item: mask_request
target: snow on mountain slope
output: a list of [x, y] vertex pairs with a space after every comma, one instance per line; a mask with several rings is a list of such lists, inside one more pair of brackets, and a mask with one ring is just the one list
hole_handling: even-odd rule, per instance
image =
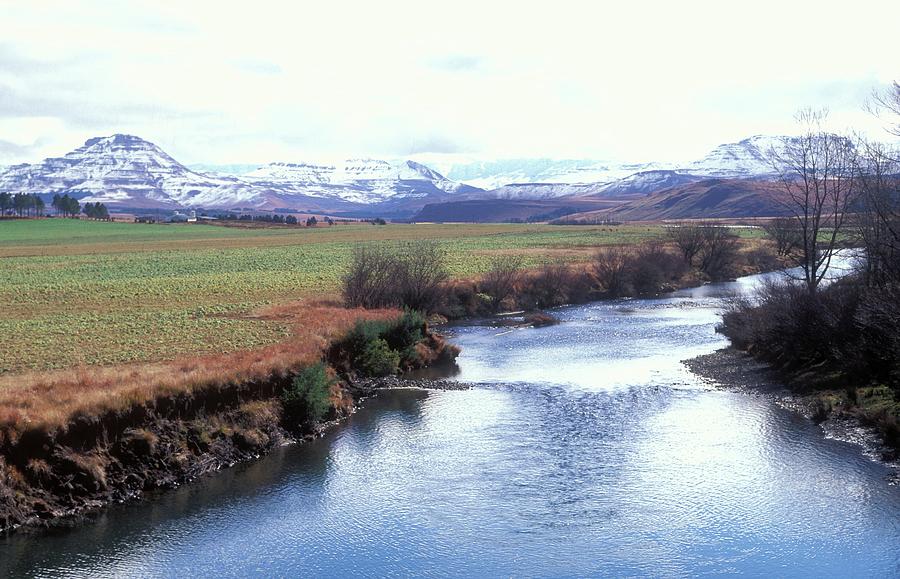
[[492, 190], [480, 196], [480, 198], [490, 197], [494, 199], [519, 200], [546, 200], [563, 197], [579, 197], [595, 195], [602, 193], [606, 184], [600, 183], [512, 183]]
[[610, 183], [650, 171], [674, 171], [680, 174], [737, 178], [768, 177], [775, 173], [769, 159], [769, 153], [772, 148], [781, 149], [782, 138], [758, 135], [739, 142], [719, 145], [701, 159], [685, 164], [656, 162], [626, 163], [585, 159], [512, 158], [486, 161], [464, 158], [425, 156], [431, 166], [439, 167], [449, 179], [487, 189], [497, 189], [510, 184], [551, 183]]
[[432, 197], [443, 197], [458, 193], [477, 193], [479, 189], [452, 181], [422, 164], [412, 161], [389, 161], [374, 159], [351, 159], [332, 165], [277, 163], [269, 164], [243, 176], [244, 180], [256, 186], [272, 188], [286, 193], [302, 191], [305, 195], [336, 198], [357, 203], [369, 204], [384, 202], [390, 199], [408, 199]]
[[[247, 172], [247, 165], [224, 166], [224, 170], [242, 173], [228, 174], [189, 169], [151, 143], [135, 136], [119, 134], [87, 140], [86, 144], [63, 157], [47, 159], [40, 163], [11, 166], [0, 172], [0, 192], [50, 194], [67, 193], [85, 201], [99, 201], [125, 207], [171, 207], [286, 209], [402, 214], [414, 212], [426, 204], [467, 200], [541, 200], [565, 197], [617, 197], [644, 194], [693, 182], [702, 177], [755, 179], [772, 177], [774, 170], [768, 160], [770, 149], [779, 147], [782, 138], [759, 136], [718, 146], [702, 159], [680, 166], [651, 163], [617, 163], [593, 160], [511, 159], [488, 161], [458, 157], [432, 158], [442, 173], [414, 160], [351, 159], [333, 163], [272, 163]], [[490, 192], [479, 189], [475, 184], [491, 188]]]
[[[233, 178], [205, 175], [189, 170], [153, 144], [134, 136], [117, 134], [112, 136], [88, 139], [83, 146], [62, 157], [45, 159], [42, 163], [14, 165], [0, 175], [0, 190], [18, 193], [45, 194], [69, 194], [87, 201], [96, 201], [140, 207], [172, 207], [196, 205], [193, 201], [197, 194], [235, 185], [237, 181]], [[250, 202], [255, 195], [248, 189], [239, 187], [233, 197]]]
[[597, 190], [594, 195], [606, 197], [616, 197], [639, 194], [648, 194], [663, 189], [697, 181], [703, 177], [681, 173], [671, 170], [652, 170], [637, 173], [616, 181], [602, 185]]
[[636, 172], [659, 167], [655, 163], [617, 163], [593, 160], [555, 159], [540, 158], [536, 159], [521, 158], [481, 161], [446, 162], [442, 167], [449, 179], [486, 189], [494, 189], [511, 184], [542, 183], [565, 183], [570, 184], [608, 182], [625, 177]]
[[774, 137], [757, 135], [736, 143], [730, 143], [719, 145], [703, 158], [682, 167], [678, 171], [695, 175], [730, 178], [739, 177], [744, 178], [765, 177], [772, 176], [778, 173], [771, 160], [772, 150], [779, 151], [783, 150], [783, 137]]

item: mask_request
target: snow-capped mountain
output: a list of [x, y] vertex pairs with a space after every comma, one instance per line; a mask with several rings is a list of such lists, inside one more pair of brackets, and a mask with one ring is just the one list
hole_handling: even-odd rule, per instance
[[686, 164], [655, 162], [631, 163], [583, 159], [514, 158], [485, 161], [476, 159], [453, 157], [425, 156], [429, 165], [438, 168], [450, 179], [490, 190], [513, 184], [555, 184], [612, 183], [636, 175], [645, 175], [655, 171], [669, 171], [674, 173], [707, 177], [740, 178], [768, 177], [776, 173], [770, 161], [770, 150], [781, 150], [782, 137], [775, 137], [758, 135], [738, 142], [719, 145], [702, 158]]
[[255, 186], [319, 197], [329, 197], [362, 204], [382, 203], [394, 199], [410, 199], [432, 197], [447, 197], [455, 194], [481, 192], [477, 188], [452, 181], [422, 164], [412, 161], [390, 161], [374, 159], [350, 159], [333, 165], [280, 163], [273, 163], [241, 176], [243, 180]]
[[772, 151], [782, 151], [784, 138], [757, 135], [736, 143], [730, 143], [719, 145], [704, 157], [685, 166], [678, 168], [679, 172], [695, 175], [704, 176], [730, 178], [752, 178], [772, 176], [778, 173], [772, 162]]
[[451, 181], [421, 164], [412, 161], [392, 162], [371, 159], [351, 160], [335, 166], [275, 163], [240, 176], [197, 172], [185, 167], [152, 143], [134, 136], [117, 134], [110, 136], [89, 139], [84, 145], [62, 157], [45, 159], [42, 163], [14, 165], [0, 174], [0, 191], [44, 195], [69, 194], [85, 202], [97, 201], [129, 208], [170, 208], [193, 207], [213, 208], [296, 209], [315, 211], [369, 211], [368, 205], [384, 205], [388, 211], [411, 211], [419, 207], [404, 209], [402, 205], [445, 201], [455, 194], [480, 192], [476, 188]]
[[544, 200], [565, 197], [580, 197], [600, 194], [607, 184], [601, 183], [511, 183], [486, 192], [480, 195], [481, 199], [487, 198], [501, 200]]
[[640, 194], [647, 194], [664, 189], [700, 180], [704, 177], [682, 173], [672, 170], [651, 170], [639, 172], [613, 182], [602, 185], [595, 194], [607, 197], [615, 197]]
[[84, 145], [62, 157], [45, 159], [42, 163], [14, 165], [0, 174], [0, 191], [49, 195], [56, 193], [73, 195], [86, 201], [97, 201], [134, 207], [176, 207], [193, 205], [198, 196], [206, 192], [217, 190], [231, 199], [252, 197], [252, 193], [245, 191], [237, 195], [235, 189], [236, 179], [206, 175], [189, 170], [156, 146], [135, 136], [118, 134], [113, 136], [88, 139]]
[[460, 161], [446, 161], [438, 166], [450, 179], [485, 189], [496, 189], [505, 185], [515, 184], [580, 183], [603, 183], [622, 178], [634, 173], [660, 167], [653, 163], [617, 163], [597, 160], [555, 159], [540, 158], [536, 159], [520, 158], [485, 161], [472, 160]]

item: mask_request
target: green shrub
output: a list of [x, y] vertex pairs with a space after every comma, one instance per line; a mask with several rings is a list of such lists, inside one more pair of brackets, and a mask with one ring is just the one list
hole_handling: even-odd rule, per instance
[[407, 310], [395, 321], [388, 325], [382, 336], [391, 349], [399, 353], [401, 362], [405, 364], [412, 364], [418, 361], [419, 356], [414, 346], [423, 339], [425, 328], [425, 317], [420, 313], [413, 310]]
[[425, 320], [423, 315], [415, 311], [409, 310], [396, 319], [383, 321], [377, 320], [359, 321], [343, 340], [335, 345], [336, 350], [344, 353], [337, 358], [349, 361], [352, 369], [366, 376], [380, 377], [395, 373], [401, 365], [408, 366], [417, 362], [419, 357], [415, 347], [425, 336]]
[[395, 373], [399, 367], [400, 359], [400, 354], [396, 351], [391, 349], [386, 341], [380, 338], [377, 338], [367, 344], [356, 360], [356, 365], [358, 369], [367, 376], [378, 377], [384, 377]]
[[327, 374], [325, 364], [320, 362], [302, 370], [293, 381], [291, 387], [282, 394], [282, 402], [287, 415], [299, 420], [314, 422], [320, 421], [326, 417], [332, 409], [330, 398], [330, 392], [332, 381]]

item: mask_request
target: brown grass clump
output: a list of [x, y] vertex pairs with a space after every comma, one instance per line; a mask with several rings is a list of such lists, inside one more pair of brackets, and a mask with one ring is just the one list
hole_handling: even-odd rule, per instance
[[106, 367], [83, 367], [67, 370], [7, 375], [0, 377], [0, 444], [14, 442], [25, 430], [62, 431], [75, 419], [97, 417], [110, 412], [121, 412], [138, 406], [151, 405], [157, 400], [240, 384], [255, 383], [286, 376], [320, 359], [330, 340], [348, 331], [359, 318], [382, 319], [398, 315], [397, 310], [350, 310], [325, 302], [300, 302], [272, 307], [257, 314], [290, 322], [294, 333], [289, 340], [260, 349], [207, 356], [184, 358], [164, 362]]

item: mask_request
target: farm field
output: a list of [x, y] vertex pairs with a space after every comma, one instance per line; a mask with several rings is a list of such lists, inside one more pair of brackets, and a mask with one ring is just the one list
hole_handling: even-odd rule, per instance
[[[612, 244], [630, 244], [662, 235], [662, 226], [434, 225], [344, 225], [315, 228], [249, 228], [194, 224], [153, 225], [53, 219], [0, 222], [0, 373], [173, 359], [177, 357], [252, 349], [284, 340], [291, 334], [291, 326], [278, 316], [264, 313], [298, 300], [336, 300], [341, 276], [349, 262], [353, 247], [359, 242], [390, 243], [399, 240], [436, 239], [446, 248], [449, 268], [456, 278], [472, 277], [486, 270], [493, 254], [521, 253], [528, 264], [589, 259], [595, 247]], [[744, 235], [757, 235], [754, 230], [743, 230]]]

